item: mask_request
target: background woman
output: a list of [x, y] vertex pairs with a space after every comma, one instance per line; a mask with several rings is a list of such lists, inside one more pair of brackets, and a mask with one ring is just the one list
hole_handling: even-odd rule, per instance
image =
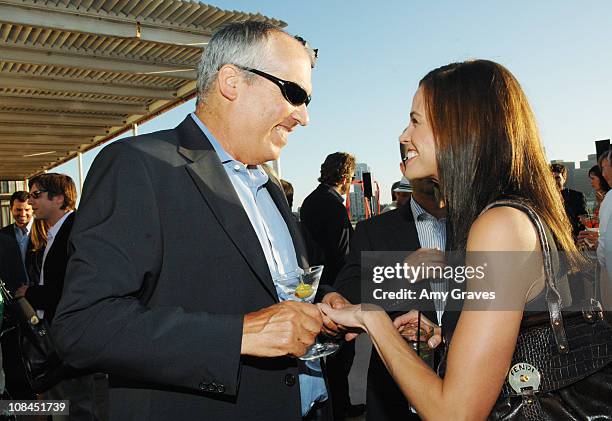
[[26, 269], [30, 280], [30, 284], [35, 285], [39, 284], [40, 275], [42, 268], [42, 263], [44, 251], [47, 243], [47, 233], [48, 227], [46, 222], [41, 219], [35, 218], [32, 228], [30, 239], [32, 246], [30, 250], [28, 250], [29, 254], [28, 258], [26, 260]]
[[595, 164], [589, 171], [588, 175], [591, 181], [591, 184], [595, 193], [595, 206], [593, 212], [594, 216], [598, 216], [600, 206], [606, 194], [610, 189], [610, 187], [605, 179], [599, 166]]

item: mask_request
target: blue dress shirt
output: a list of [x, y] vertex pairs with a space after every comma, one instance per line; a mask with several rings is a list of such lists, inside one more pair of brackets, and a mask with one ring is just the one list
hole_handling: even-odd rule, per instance
[[[25, 274], [26, 274], [26, 278], [28, 278], [28, 273], [25, 265], [27, 249], [28, 247], [31, 229], [33, 224], [33, 219], [31, 219], [24, 229], [20, 228], [15, 224], [14, 225], [16, 240], [18, 244], [20, 251], [21, 259]], [[29, 283], [29, 279], [26, 280], [28, 285]]]

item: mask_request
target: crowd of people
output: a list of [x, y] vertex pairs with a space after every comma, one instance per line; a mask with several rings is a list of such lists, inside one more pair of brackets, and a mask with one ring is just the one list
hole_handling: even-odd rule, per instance
[[[454, 63], [432, 70], [420, 81], [412, 102], [408, 125], [399, 137], [401, 181], [392, 187], [393, 203], [381, 214], [352, 226], [343, 200], [354, 176], [355, 157], [346, 152], [333, 152], [322, 162], [318, 187], [304, 200], [298, 219], [291, 211], [293, 188], [263, 164], [278, 159], [294, 128], [307, 125], [317, 51], [303, 40], [267, 23], [248, 21], [222, 26], [204, 49], [198, 71], [196, 108], [174, 129], [118, 140], [100, 151], [87, 176], [77, 213], [75, 184], [67, 175], [46, 172], [29, 180], [29, 192], [16, 192], [9, 203], [15, 222], [0, 231], [1, 277], [15, 297], [24, 297], [48, 326], [68, 374], [40, 393], [42, 399], [69, 399], [71, 420], [98, 420], [94, 372], [108, 376], [107, 411], [110, 420], [342, 420], [364, 413], [368, 421], [479, 419], [519, 420], [562, 419], [612, 419], [612, 328], [606, 318], [606, 284], [612, 277], [612, 232], [607, 232], [611, 213], [612, 153], [604, 153], [589, 174], [598, 201], [593, 213], [599, 228], [592, 225], [583, 194], [564, 187], [568, 172], [561, 164], [548, 165], [529, 103], [516, 78], [502, 65], [484, 59]], [[504, 260], [486, 275], [487, 288], [512, 302], [502, 310], [464, 302], [450, 304], [442, 298], [454, 285], [453, 279], [417, 279], [417, 288], [434, 293], [426, 309], [396, 310], [374, 305], [363, 297], [363, 253], [403, 251], [409, 265], [468, 265], [480, 253], [523, 253], [525, 261]], [[19, 322], [9, 307], [3, 328], [2, 348], [6, 387], [13, 399], [36, 399], [19, 351]], [[374, 346], [368, 369], [366, 405], [351, 403], [348, 380], [355, 353], [354, 339], [360, 334], [368, 334]], [[568, 299], [559, 283], [590, 273], [595, 255], [602, 270], [588, 308], [567, 314]], [[323, 265], [323, 274], [312, 300], [301, 300], [289, 287], [314, 265]], [[339, 351], [325, 358], [300, 360], [320, 334], [341, 342]], [[446, 251], [458, 252], [463, 261], [448, 262]], [[462, 288], [470, 292], [476, 286], [468, 281]], [[421, 352], [434, 356], [426, 362]]]

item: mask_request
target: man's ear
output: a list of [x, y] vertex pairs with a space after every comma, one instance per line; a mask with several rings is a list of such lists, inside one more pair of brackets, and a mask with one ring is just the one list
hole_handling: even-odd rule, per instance
[[238, 95], [239, 87], [241, 80], [241, 75], [239, 69], [232, 65], [227, 64], [222, 66], [218, 73], [216, 83], [220, 93], [223, 97], [230, 101], [232, 101], [236, 99]]
[[63, 205], [65, 199], [65, 196], [62, 194], [56, 194], [51, 200], [55, 203], [59, 205], [60, 207], [60, 209]]
[[403, 162], [400, 162], [399, 167], [402, 175], [406, 174], [405, 173], [405, 166]]

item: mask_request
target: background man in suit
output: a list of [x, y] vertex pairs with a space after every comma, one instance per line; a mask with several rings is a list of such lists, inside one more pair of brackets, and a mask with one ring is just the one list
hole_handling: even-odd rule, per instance
[[[442, 203], [436, 199], [434, 184], [429, 180], [410, 180], [413, 190], [410, 200], [400, 207], [375, 217], [358, 223], [351, 241], [350, 252], [347, 263], [339, 274], [335, 284], [336, 289], [354, 303], [361, 302], [361, 253], [373, 251], [381, 252], [414, 251], [418, 250], [425, 251], [428, 258], [427, 265], [443, 263], [442, 252], [445, 248], [446, 239], [445, 222], [445, 211]], [[368, 371], [366, 401], [367, 408], [366, 419], [373, 421], [416, 420], [420, 419], [410, 408], [409, 404], [386, 369], [377, 352], [373, 350]], [[424, 315], [433, 322], [440, 322], [444, 309], [443, 302], [433, 303], [437, 311], [423, 311]], [[400, 169], [404, 173], [404, 163], [408, 146], [400, 143], [401, 160]], [[430, 289], [439, 291], [447, 288], [446, 284], [439, 282], [431, 282]], [[405, 312], [394, 312], [389, 314], [397, 320]], [[431, 250], [437, 247], [440, 251]]]
[[319, 186], [306, 197], [300, 209], [300, 219], [306, 228], [323, 252], [324, 256], [324, 268], [321, 283], [330, 285], [334, 283], [337, 275], [344, 264], [349, 251], [349, 244], [353, 231], [344, 202], [344, 196], [349, 191], [356, 164], [354, 156], [343, 152], [336, 152], [327, 156], [320, 169]]
[[[28, 280], [26, 268], [26, 260], [30, 243], [29, 239], [33, 221], [33, 213], [32, 208], [28, 201], [29, 194], [25, 191], [19, 191], [12, 194], [10, 201], [10, 210], [15, 222], [5, 227], [0, 230], [0, 276], [5, 282], [10, 292], [14, 294], [21, 285], [28, 285]], [[6, 388], [12, 398], [26, 400], [35, 399], [35, 394], [31, 389], [27, 380], [18, 348], [18, 342], [17, 331], [14, 327], [16, 323], [12, 310], [8, 305], [5, 309], [5, 321], [3, 330], [7, 331], [1, 337], [3, 364], [6, 380]]]
[[566, 213], [572, 226], [574, 238], [577, 238], [579, 232], [584, 228], [581, 223], [579, 216], [582, 215], [587, 214], [585, 197], [583, 193], [572, 189], [566, 188], [565, 184], [567, 177], [567, 168], [561, 164], [556, 163], [551, 165], [551, 171], [556, 183], [558, 189], [562, 196]]
[[12, 194], [10, 201], [10, 210], [15, 222], [6, 226], [0, 230], [0, 255], [1, 259], [0, 274], [5, 282], [10, 291], [14, 293], [16, 289], [20, 286], [28, 283], [26, 268], [26, 259], [29, 242], [29, 237], [33, 222], [32, 216], [33, 214], [32, 208], [28, 201], [29, 192], [23, 191], [18, 191]]
[[[289, 300], [293, 294], [286, 287], [307, 264], [303, 241], [278, 181], [262, 170], [260, 164], [278, 158], [290, 132], [309, 121], [307, 107], [311, 91], [311, 71], [316, 54], [303, 41], [263, 22], [229, 23], [215, 33], [203, 53], [198, 72], [198, 102], [195, 110], [177, 128], [115, 142], [100, 152], [87, 176], [78, 217], [71, 236], [72, 253], [63, 295], [54, 324], [57, 342], [65, 360], [77, 368], [90, 368], [109, 373], [109, 411], [111, 420], [260, 420], [267, 419], [290, 420], [313, 419], [326, 409], [326, 388], [318, 360], [307, 364], [294, 357], [303, 355], [322, 328], [323, 319], [316, 305]], [[347, 305], [346, 299], [322, 286], [317, 297], [334, 306]]]
[[[53, 327], [53, 319], [62, 293], [68, 259], [68, 239], [74, 222], [76, 201], [77, 197], [75, 184], [71, 178], [65, 174], [47, 173], [36, 176], [29, 180], [30, 195], [29, 200], [36, 218], [46, 221], [49, 227], [47, 234], [47, 241], [43, 256], [42, 267], [39, 283], [35, 285], [24, 285], [17, 290], [16, 296], [25, 296], [40, 317], [49, 321], [51, 327]], [[88, 421], [96, 419], [94, 405], [94, 383], [93, 374], [59, 381], [56, 385], [42, 394], [45, 399], [70, 399], [70, 420]]]
[[[340, 269], [344, 266], [349, 250], [349, 244], [353, 231], [344, 202], [344, 195], [349, 191], [356, 164], [355, 159], [352, 155], [342, 152], [336, 152], [327, 156], [320, 169], [319, 186], [306, 197], [300, 209], [300, 220], [322, 252], [324, 268], [321, 283], [329, 285], [333, 284]], [[363, 405], [355, 406], [351, 405], [349, 391], [348, 376], [355, 356], [355, 342], [343, 342], [341, 349], [335, 354], [328, 357], [327, 362], [329, 384], [334, 410], [334, 421], [343, 420], [347, 416], [357, 416], [364, 412]]]
[[402, 177], [401, 181], [394, 182], [392, 186], [391, 193], [392, 202], [383, 209], [382, 213], [392, 210], [396, 209], [401, 206], [409, 200], [412, 192], [412, 187], [406, 177]]

